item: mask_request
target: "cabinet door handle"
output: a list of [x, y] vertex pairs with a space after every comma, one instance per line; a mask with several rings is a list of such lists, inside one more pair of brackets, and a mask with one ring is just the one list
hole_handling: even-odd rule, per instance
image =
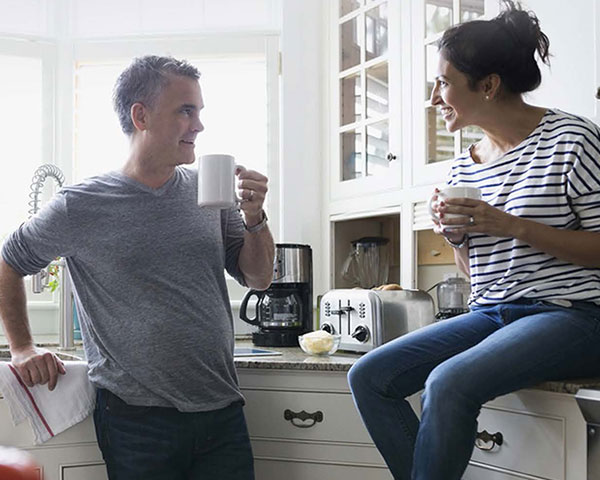
[[394, 154], [390, 152], [389, 154], [388, 152], [386, 159], [387, 157], [387, 160], [391, 162], [391, 161], [396, 160], [397, 156]]
[[[323, 421], [323, 415], [322, 411], [317, 411], [313, 413], [309, 413], [303, 410], [300, 412], [294, 412], [288, 409], [284, 410], [284, 419], [291, 422], [295, 426], [299, 428], [309, 428], [313, 426], [317, 423]], [[312, 423], [303, 423], [308, 420], [312, 420]]]
[[493, 434], [491, 434], [485, 430], [481, 432], [477, 432], [475, 442], [475, 446], [479, 449], [485, 451], [489, 451], [493, 449], [496, 445], [501, 446], [503, 443], [503, 436], [501, 432], [497, 432]]

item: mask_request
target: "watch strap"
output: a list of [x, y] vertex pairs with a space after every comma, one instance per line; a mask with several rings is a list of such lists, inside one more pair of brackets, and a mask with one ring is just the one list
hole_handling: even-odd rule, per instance
[[266, 227], [268, 219], [268, 218], [264, 210], [262, 210], [262, 217], [261, 221], [257, 224], [252, 226], [248, 226], [244, 220], [243, 223], [246, 230], [250, 233], [254, 233], [259, 231]]

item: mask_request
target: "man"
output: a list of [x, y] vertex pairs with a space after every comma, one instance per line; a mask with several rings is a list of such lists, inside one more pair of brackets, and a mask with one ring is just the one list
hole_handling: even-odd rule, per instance
[[165, 57], [148, 56], [136, 59], [120, 76], [114, 90], [114, 105], [124, 132], [130, 139], [130, 154], [122, 169], [62, 189], [36, 216], [13, 233], [4, 244], [0, 264], [0, 311], [12, 353], [12, 362], [27, 385], [48, 384], [52, 390], [65, 368], [52, 353], [34, 346], [28, 323], [22, 276], [37, 272], [58, 255], [66, 258], [73, 284], [89, 367], [89, 378], [98, 389], [94, 418], [98, 440], [111, 479], [253, 479], [253, 462], [233, 360], [233, 324], [224, 275], [224, 268], [241, 283], [257, 289], [266, 289], [271, 282], [274, 247], [262, 208], [267, 190], [267, 178], [256, 172], [238, 168], [238, 183], [242, 197], [241, 212], [197, 207], [197, 172], [181, 166], [193, 163], [196, 135], [204, 129], [198, 115], [203, 107], [198, 71], [188, 63]]

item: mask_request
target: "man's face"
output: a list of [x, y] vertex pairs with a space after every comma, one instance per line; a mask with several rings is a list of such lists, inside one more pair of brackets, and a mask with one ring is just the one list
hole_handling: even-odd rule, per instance
[[195, 159], [194, 150], [196, 135], [204, 129], [199, 117], [200, 110], [204, 107], [200, 87], [198, 81], [190, 77], [172, 75], [168, 84], [159, 95], [153, 107], [147, 107], [147, 128], [142, 133], [144, 147], [155, 163], [167, 166], [173, 166], [193, 163]]
[[467, 76], [458, 70], [449, 62], [440, 55], [434, 87], [431, 96], [431, 104], [438, 107], [449, 132], [453, 132], [468, 125], [473, 125], [481, 102], [482, 94], [471, 89], [469, 85]]

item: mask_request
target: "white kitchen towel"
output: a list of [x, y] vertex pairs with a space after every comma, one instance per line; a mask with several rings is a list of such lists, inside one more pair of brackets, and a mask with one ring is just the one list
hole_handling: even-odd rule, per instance
[[64, 362], [66, 373], [60, 376], [54, 390], [50, 391], [47, 385], [37, 385], [33, 387], [27, 387], [18, 374], [15, 368], [8, 362], [0, 362], [0, 391], [8, 403], [11, 412], [12, 420], [15, 426], [28, 418], [33, 431], [36, 444], [41, 444], [70, 427], [83, 420], [92, 413], [95, 403], [95, 389], [88, 379], [87, 374], [87, 363], [83, 361], [69, 361]]

